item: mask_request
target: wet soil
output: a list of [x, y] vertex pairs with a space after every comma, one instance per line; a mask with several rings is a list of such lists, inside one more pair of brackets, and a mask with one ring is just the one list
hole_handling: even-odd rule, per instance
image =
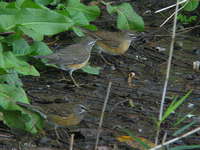
[[[98, 125], [102, 108], [106, 94], [108, 84], [111, 80], [112, 85], [107, 107], [103, 123], [103, 129], [101, 133], [99, 145], [107, 149], [114, 149], [127, 150], [132, 149], [127, 143], [119, 142], [117, 136], [127, 135], [118, 129], [120, 127], [127, 128], [136, 136], [142, 137], [153, 142], [156, 134], [156, 125], [155, 121], [158, 117], [163, 86], [167, 64], [170, 41], [170, 37], [161, 35], [170, 35], [172, 25], [170, 23], [162, 28], [157, 27], [165, 18], [159, 19], [155, 15], [155, 21], [150, 21], [150, 17], [154, 16], [146, 13], [143, 17], [147, 18], [147, 29], [144, 36], [139, 40], [131, 45], [127, 53], [122, 56], [112, 56], [104, 54], [105, 58], [114, 65], [113, 66], [107, 65], [101, 58], [97, 52], [93, 51], [90, 63], [94, 66], [100, 66], [101, 70], [99, 75], [93, 75], [82, 72], [81, 70], [74, 72], [74, 76], [77, 82], [81, 84], [80, 88], [76, 88], [68, 75], [66, 80], [62, 80], [63, 76], [62, 71], [52, 68], [41, 68], [41, 77], [23, 77], [24, 87], [33, 104], [41, 107], [48, 104], [59, 104], [67, 105], [73, 103], [80, 103], [86, 105], [90, 110], [86, 115], [79, 125], [72, 128], [61, 128], [57, 129], [60, 137], [56, 136], [55, 130], [46, 129], [42, 134], [34, 135], [23, 134], [9, 129], [2, 125], [0, 129], [1, 133], [0, 144], [0, 149], [14, 149], [59, 150], [57, 149], [67, 150], [69, 146], [69, 135], [74, 132], [75, 136], [74, 150], [90, 150], [94, 149]], [[172, 68], [167, 93], [165, 108], [172, 102], [174, 96], [182, 96], [192, 89], [193, 91], [189, 98], [183, 104], [162, 126], [160, 142], [164, 133], [168, 133], [167, 139], [173, 138], [172, 134], [178, 129], [192, 121], [191, 117], [182, 122], [180, 126], [174, 126], [175, 122], [187, 114], [192, 112], [192, 115], [199, 116], [200, 100], [200, 75], [198, 71], [193, 70], [193, 62], [199, 61], [200, 45], [200, 37], [191, 32], [177, 35], [177, 37], [172, 64]], [[199, 133], [197, 133], [175, 143], [175, 145], [200, 144]], [[58, 113], [67, 108], [58, 106], [57, 109]], [[102, 28], [106, 28], [106, 23], [102, 22], [95, 24], [100, 24]], [[138, 9], [144, 13], [147, 9], [138, 7]], [[63, 41], [58, 41], [57, 45], [64, 45]], [[148, 2], [148, 7], [152, 8], [152, 3]], [[193, 127], [198, 126], [196, 123]]]

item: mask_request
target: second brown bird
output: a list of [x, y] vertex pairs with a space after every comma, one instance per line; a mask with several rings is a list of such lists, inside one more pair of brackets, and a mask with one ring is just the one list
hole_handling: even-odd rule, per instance
[[123, 31], [117, 32], [103, 31], [105, 30], [99, 31], [93, 31], [95, 32], [84, 30], [89, 35], [96, 38], [97, 38], [101, 39], [97, 41], [96, 44], [99, 48], [101, 53], [101, 51], [102, 51], [108, 54], [115, 55], [121, 55], [125, 53], [128, 49], [132, 41], [132, 40], [136, 39], [136, 34], [130, 31]]

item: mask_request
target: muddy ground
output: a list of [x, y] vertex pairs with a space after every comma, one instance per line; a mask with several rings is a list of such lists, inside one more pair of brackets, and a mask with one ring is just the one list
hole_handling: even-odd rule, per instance
[[[58, 113], [66, 108], [63, 106], [73, 103], [80, 103], [86, 105], [90, 111], [86, 115], [81, 123], [72, 129], [62, 128], [58, 129], [59, 137], [55, 135], [55, 130], [50, 130], [46, 129], [45, 132], [35, 136], [16, 132], [7, 128], [3, 125], [1, 125], [0, 149], [27, 149], [67, 150], [69, 146], [69, 135], [73, 132], [75, 135], [74, 150], [91, 150], [94, 148], [99, 119], [106, 94], [108, 83], [112, 82], [111, 90], [103, 124], [103, 129], [101, 133], [99, 145], [103, 148], [126, 150], [132, 149], [129, 144], [117, 141], [117, 136], [127, 135], [120, 131], [118, 127], [122, 127], [128, 129], [136, 136], [142, 137], [150, 141], [154, 142], [156, 131], [156, 126], [155, 121], [158, 117], [163, 86], [164, 82], [170, 42], [170, 37], [165, 35], [170, 35], [172, 25], [171, 21], [161, 29], [159, 26], [166, 18], [163, 14], [153, 14], [154, 10], [167, 6], [166, 2], [160, 1], [154, 1], [136, 2], [132, 3], [143, 17], [146, 24], [145, 37], [132, 44], [127, 53], [122, 56], [112, 56], [104, 54], [105, 58], [111, 62], [113, 66], [106, 64], [95, 50], [92, 52], [91, 65], [101, 67], [100, 75], [93, 75], [82, 72], [81, 70], [74, 72], [74, 76], [77, 82], [81, 84], [81, 88], [76, 88], [68, 75], [66, 80], [61, 80], [63, 76], [62, 72], [53, 68], [45, 68], [41, 69], [41, 77], [23, 77], [24, 87], [33, 105], [41, 106], [52, 104], [58, 104]], [[173, 124], [180, 118], [191, 112], [194, 115], [199, 116], [200, 100], [200, 75], [198, 71], [193, 70], [193, 62], [199, 61], [200, 49], [200, 35], [199, 28], [186, 33], [181, 33], [182, 25], [178, 24], [178, 34], [173, 57], [171, 74], [168, 88], [167, 99], [165, 104], [166, 106], [172, 102], [172, 97], [176, 95], [181, 97], [191, 89], [194, 89], [191, 95], [177, 111], [163, 124], [160, 139], [161, 140], [164, 133], [168, 133], [167, 139], [173, 138], [172, 134], [178, 129], [192, 121], [192, 118], [188, 118], [178, 126], [174, 127]], [[183, 145], [200, 144], [199, 132], [192, 135], [173, 144], [175, 145]], [[108, 24], [105, 20], [106, 14], [101, 21], [94, 22], [101, 28], [113, 29], [114, 24]], [[51, 45], [51, 47], [66, 45], [65, 41], [69, 41], [65, 33], [59, 35], [60, 39], [55, 45]], [[169, 17], [170, 11], [164, 14]], [[195, 128], [198, 124], [189, 129]], [[154, 7], [156, 3], [160, 4]], [[129, 77], [134, 74], [133, 78]], [[145, 6], [140, 4], [145, 3]]]

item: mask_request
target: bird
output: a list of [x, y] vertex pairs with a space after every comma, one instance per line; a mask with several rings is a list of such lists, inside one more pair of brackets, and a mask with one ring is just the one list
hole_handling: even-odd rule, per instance
[[[83, 106], [85, 105], [79, 104], [75, 104], [77, 105], [72, 105], [71, 108], [69, 106], [68, 108], [70, 108], [70, 109], [66, 109], [61, 112], [58, 113], [62, 113], [58, 115], [58, 114], [55, 113], [55, 107], [53, 105], [49, 106], [46, 107], [49, 109], [47, 119], [49, 122], [54, 123], [58, 126], [68, 127], [78, 125], [83, 119], [85, 115], [88, 111], [87, 107]], [[63, 105], [62, 103], [61, 105]]]
[[97, 38], [93, 38], [89, 36], [87, 37], [79, 43], [73, 44], [64, 48], [61, 49], [51, 54], [44, 56], [35, 56], [35, 58], [44, 59], [46, 59], [48, 65], [54, 65], [58, 67], [60, 69], [65, 71], [69, 71], [69, 74], [74, 84], [78, 87], [79, 87], [73, 76], [73, 72], [76, 70], [80, 69], [85, 66], [88, 62], [90, 58], [90, 55], [92, 48], [95, 44], [98, 39]]
[[82, 30], [87, 34], [92, 37], [100, 39], [96, 42], [96, 44], [97, 46], [100, 51], [99, 50], [100, 55], [104, 60], [105, 61], [104, 57], [100, 54], [103, 52], [112, 55], [121, 55], [125, 53], [128, 49], [132, 41], [137, 38], [135, 33], [132, 31], [126, 31], [128, 30], [122, 31], [114, 32], [103, 30], [95, 31], [91, 31], [84, 29]]
[[77, 125], [82, 121], [85, 115], [88, 111], [88, 108], [82, 104], [76, 103], [55, 103], [45, 104], [38, 106], [33, 105], [20, 102], [16, 102], [18, 105], [29, 110], [38, 114], [45, 120], [45, 123], [46, 127], [56, 127], [54, 128], [63, 127], [69, 127]]

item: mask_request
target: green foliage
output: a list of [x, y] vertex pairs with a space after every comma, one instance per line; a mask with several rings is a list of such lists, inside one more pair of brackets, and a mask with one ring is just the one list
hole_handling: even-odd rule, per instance
[[[196, 8], [197, 10], [197, 8], [199, 5], [199, 0], [191, 0], [187, 1], [187, 3], [185, 7], [184, 6], [184, 11], [194, 11]], [[184, 5], [184, 4], [183, 3], [183, 5]]]
[[182, 23], [191, 23], [197, 20], [197, 16], [187, 16], [183, 14], [179, 14], [178, 16], [178, 20]]
[[117, 13], [118, 14], [117, 19], [117, 28], [127, 30], [133, 29], [134, 30], [143, 31], [144, 29], [144, 22], [142, 18], [143, 17], [141, 17], [133, 10], [132, 6], [128, 3], [123, 3], [117, 6], [113, 6], [109, 4], [106, 4], [107, 8], [107, 10], [110, 14], [115, 13]]
[[[18, 0], [10, 2], [0, 2], [0, 110], [3, 114], [3, 122], [10, 127], [24, 130], [33, 133], [37, 133], [42, 127], [43, 122], [40, 115], [36, 113], [32, 113], [30, 110], [21, 107], [16, 104], [16, 102], [30, 103], [22, 87], [23, 85], [19, 77], [21, 75], [27, 75], [38, 76], [40, 75], [33, 65], [29, 64], [27, 60], [30, 56], [45, 55], [53, 53], [43, 41], [44, 36], [51, 36], [64, 31], [71, 30], [75, 32], [79, 36], [83, 36], [83, 34], [79, 27], [83, 27], [94, 31], [97, 28], [89, 22], [96, 20], [100, 14], [100, 10], [98, 6], [88, 6], [80, 2], [80, 0], [70, 0], [63, 2], [60, 0]], [[117, 6], [107, 6], [114, 9], [109, 13], [118, 13], [117, 27], [120, 29], [134, 29], [141, 30], [145, 27], [142, 18], [138, 16], [128, 3]], [[100, 68], [96, 67], [86, 66], [83, 71], [93, 74], [99, 74]], [[54, 6], [55, 9], [50, 9], [46, 6]], [[8, 35], [4, 35], [4, 33], [9, 33]], [[31, 38], [33, 40], [26, 40]]]
[[196, 123], [196, 121], [193, 121], [188, 124], [182, 127], [173, 134], [173, 136], [176, 136], [181, 134], [186, 130], [190, 128], [190, 127]]
[[3, 114], [3, 120], [5, 124], [12, 128], [26, 130], [24, 131], [28, 131], [34, 134], [35, 133], [42, 129], [43, 123], [43, 122], [42, 118], [38, 115], [29, 111], [26, 110], [17, 105], [16, 102], [19, 101], [25, 103], [29, 103], [29, 101], [23, 89], [19, 87], [17, 87], [13, 85], [4, 84], [0, 84], [0, 110]]
[[177, 98], [175, 98], [171, 104], [169, 106], [164, 113], [164, 115], [162, 117], [161, 122], [160, 120], [161, 123], [166, 120], [169, 116], [171, 114], [186, 100], [189, 96], [191, 94], [192, 90], [190, 90], [186, 95], [177, 100]]
[[[199, 7], [199, 0], [189, 0], [187, 1], [181, 5], [184, 6], [183, 11], [190, 12], [191, 12], [195, 10]], [[179, 14], [178, 15], [178, 19], [181, 23], [186, 24], [191, 23], [197, 20], [197, 16], [195, 15], [191, 16], [181, 13]]]

